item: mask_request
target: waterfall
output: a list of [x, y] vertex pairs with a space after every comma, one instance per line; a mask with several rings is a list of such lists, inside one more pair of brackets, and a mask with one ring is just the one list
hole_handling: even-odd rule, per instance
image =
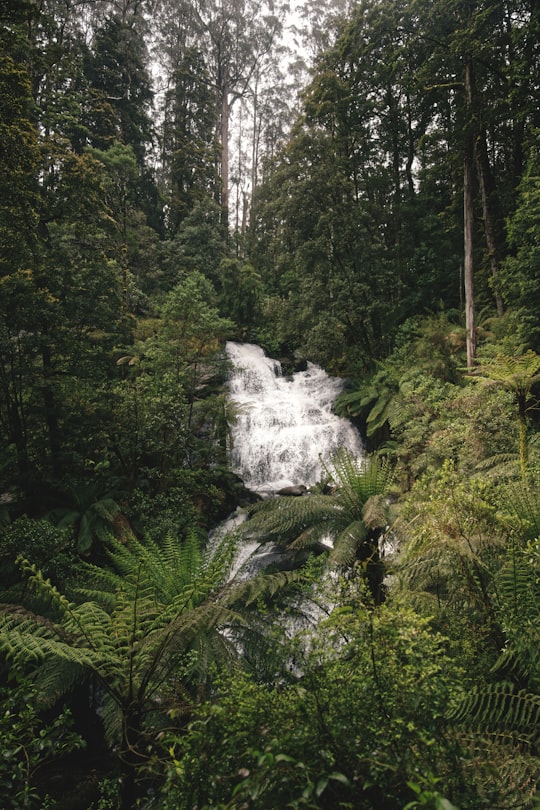
[[342, 389], [343, 383], [340, 379], [328, 376], [323, 369], [312, 363], [307, 363], [307, 369], [285, 377], [279, 362], [267, 357], [257, 345], [228, 342], [226, 348], [232, 367], [229, 382], [229, 396], [236, 408], [237, 421], [232, 428], [229, 454], [231, 467], [243, 480], [247, 487], [263, 495], [271, 495], [288, 486], [304, 485], [308, 487], [321, 479], [323, 462], [328, 463], [338, 448], [345, 447], [355, 454], [362, 455], [360, 435], [348, 420], [339, 417], [331, 411], [336, 398]]

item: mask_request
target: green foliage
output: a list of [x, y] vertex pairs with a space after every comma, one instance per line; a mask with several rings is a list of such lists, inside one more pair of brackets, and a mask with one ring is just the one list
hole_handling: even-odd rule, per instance
[[61, 529], [69, 528], [75, 537], [77, 549], [81, 555], [88, 555], [91, 551], [94, 544], [106, 545], [108, 539], [119, 528], [122, 509], [111, 493], [101, 494], [99, 482], [83, 483], [69, 487], [65, 494], [67, 505], [54, 508], [48, 513], [48, 518]]
[[[360, 420], [369, 438], [383, 452], [399, 458], [404, 475], [403, 486], [408, 488], [423, 472], [436, 472], [447, 459], [452, 459], [466, 476], [478, 473], [492, 477], [515, 478], [519, 471], [519, 442], [530, 457], [530, 468], [535, 464], [534, 433], [535, 391], [534, 356], [508, 357], [499, 354], [500, 342], [486, 343], [482, 350], [486, 360], [469, 379], [485, 382], [472, 390], [459, 375], [457, 365], [461, 350], [460, 329], [442, 317], [410, 325], [410, 330], [403, 330], [402, 343], [387, 359], [378, 364], [378, 370], [362, 384], [340, 396], [337, 404], [339, 412]], [[524, 422], [516, 421], [515, 401], [525, 402]], [[488, 381], [489, 370], [505, 379]]]
[[512, 740], [522, 745], [526, 743], [537, 752], [540, 740], [538, 736], [540, 704], [540, 577], [540, 558], [537, 542], [528, 546], [509, 546], [506, 559], [494, 576], [498, 599], [496, 607], [505, 636], [505, 644], [498, 659], [492, 668], [490, 675], [498, 681], [472, 691], [456, 709], [454, 719], [467, 723], [482, 731], [499, 736], [507, 735]]
[[362, 596], [351, 582], [342, 592], [343, 602], [319, 627], [298, 640], [294, 662], [302, 674], [290, 684], [262, 687], [243, 677], [224, 682], [215, 701], [204, 706], [184, 737], [173, 739], [169, 784], [163, 807], [181, 810], [192, 806], [273, 808], [278, 807], [346, 808], [351, 806], [365, 810], [384, 810], [404, 805], [412, 795], [407, 783], [437, 768], [446, 772], [446, 788], [454, 789], [452, 743], [446, 738], [444, 714], [460, 693], [459, 673], [445, 653], [444, 640], [429, 629], [427, 623], [405, 609], [388, 605], [373, 615], [362, 606]]
[[111, 16], [99, 25], [94, 32], [93, 53], [87, 53], [85, 68], [91, 87], [101, 102], [94, 107], [95, 119], [91, 121], [92, 145], [106, 150], [116, 141], [121, 141], [133, 151], [139, 165], [143, 164], [146, 149], [151, 140], [150, 102], [153, 98], [147, 66], [146, 48], [140, 25], [119, 16]]
[[[195, 271], [202, 272], [216, 288], [219, 284], [219, 268], [221, 260], [228, 256], [227, 234], [220, 222], [221, 209], [214, 200], [204, 198], [197, 201], [183, 220], [174, 236], [160, 245], [160, 292], [168, 292], [185, 276]], [[152, 294], [156, 292], [155, 288], [151, 290]]]
[[32, 257], [31, 251], [35, 244], [38, 215], [38, 194], [35, 178], [39, 163], [39, 154], [36, 133], [30, 117], [32, 112], [31, 82], [27, 67], [3, 52], [0, 57], [0, 136], [3, 145], [0, 157], [0, 277], [27, 266]]
[[416, 387], [416, 380], [430, 380], [433, 388], [438, 390], [447, 388], [446, 383], [456, 384], [457, 380], [457, 364], [463, 345], [461, 329], [454, 321], [453, 313], [441, 312], [436, 315], [410, 319], [403, 324], [396, 338], [396, 347], [390, 355], [377, 363], [377, 370], [367, 378], [362, 380], [354, 389], [341, 395], [336, 403], [338, 411], [353, 417], [361, 417], [365, 420], [367, 435], [372, 436], [387, 426], [392, 430], [399, 429], [410, 418], [405, 403], [410, 386]]
[[420, 782], [408, 782], [408, 786], [412, 789], [418, 798], [413, 801], [406, 804], [403, 810], [414, 810], [414, 808], [427, 807], [433, 810], [459, 810], [454, 805], [440, 794], [439, 791], [434, 789], [440, 780], [431, 776]]
[[394, 530], [400, 539], [400, 550], [392, 569], [400, 579], [410, 598], [429, 615], [435, 615], [444, 632], [458, 640], [466, 627], [470, 635], [461, 648], [473, 672], [477, 665], [487, 670], [495, 661], [502, 638], [501, 618], [497, 610], [497, 592], [495, 576], [503, 561], [508, 532], [508, 521], [498, 513], [498, 496], [496, 486], [480, 477], [464, 480], [449, 461], [437, 473], [425, 476], [417, 482], [402, 507]]
[[199, 271], [194, 271], [183, 278], [168, 295], [161, 309], [163, 323], [160, 353], [170, 368], [179, 375], [182, 371], [182, 365], [190, 369], [219, 348], [219, 339], [223, 339], [233, 328], [232, 321], [220, 316], [217, 307], [211, 304], [216, 296], [212, 283]]
[[517, 690], [513, 684], [500, 683], [490, 685], [479, 691], [471, 691], [451, 716], [457, 722], [464, 721], [482, 731], [488, 731], [499, 736], [508, 735], [512, 741], [530, 744], [537, 750], [539, 739], [538, 729], [540, 724], [540, 695], [529, 693], [525, 690]]
[[7, 810], [40, 810], [47, 806], [47, 797], [40, 793], [36, 783], [39, 777], [51, 764], [60, 760], [68, 754], [85, 746], [82, 738], [72, 730], [72, 717], [65, 707], [51, 719], [43, 720], [36, 708], [38, 697], [34, 688], [28, 682], [22, 681], [0, 690], [0, 729], [1, 735], [0, 782], [3, 807]]
[[136, 768], [146, 761], [160, 727], [169, 715], [182, 717], [206, 682], [211, 660], [227, 665], [238, 657], [233, 638], [245, 621], [238, 610], [274, 593], [295, 578], [286, 572], [236, 582], [229, 579], [236, 556], [236, 537], [226, 537], [203, 554], [198, 536], [192, 533], [181, 542], [169, 536], [160, 546], [149, 539], [144, 543], [133, 538], [127, 543], [111, 542], [111, 570], [86, 564], [86, 587], [79, 592], [85, 601], [71, 602], [32, 565], [23, 560], [21, 566], [36, 597], [44, 607], [44, 614], [10, 604], [3, 604], [0, 617], [0, 647], [16, 667], [31, 665], [40, 705], [51, 706], [76, 683], [90, 676], [98, 682], [104, 696], [99, 710], [110, 742], [116, 744], [126, 775], [126, 796], [132, 796]]
[[487, 359], [476, 368], [471, 378], [484, 380], [488, 384], [500, 385], [512, 393], [517, 407], [519, 424], [519, 456], [521, 476], [525, 480], [529, 472], [529, 412], [537, 408], [537, 399], [532, 394], [536, 385], [540, 380], [540, 357], [530, 350], [519, 356], [497, 355]]
[[224, 313], [234, 321], [243, 329], [253, 329], [257, 327], [261, 317], [260, 306], [260, 301], [262, 290], [261, 278], [251, 264], [234, 259], [223, 259], [220, 264], [219, 281], [218, 287], [221, 307]]
[[[448, 467], [438, 475], [416, 484], [400, 517], [409, 524], [394, 527], [404, 542], [393, 572], [404, 579], [406, 597], [436, 617], [436, 621], [458, 644], [457, 652], [472, 678], [471, 687], [450, 714], [459, 734], [471, 740], [466, 744], [472, 759], [465, 769], [466, 777], [480, 792], [479, 807], [533, 807], [531, 784], [538, 775], [539, 648], [538, 569], [535, 481], [516, 482], [499, 487], [477, 478], [466, 480]], [[487, 764], [494, 759], [501, 776], [496, 779]], [[511, 771], [512, 775], [507, 784], [504, 774]]]
[[538, 213], [540, 209], [540, 168], [538, 146], [531, 148], [531, 154], [528, 166], [521, 180], [517, 206], [508, 223], [508, 237], [511, 253], [506, 259], [502, 268], [501, 278], [497, 280], [497, 286], [500, 290], [507, 305], [516, 310], [519, 316], [516, 326], [519, 340], [537, 352], [540, 351], [540, 338], [535, 313], [538, 307], [538, 288], [540, 277], [540, 255], [537, 236]]
[[211, 88], [211, 82], [203, 54], [194, 47], [185, 49], [171, 77], [171, 85], [165, 96], [164, 145], [164, 161], [168, 169], [168, 182], [165, 192], [168, 200], [167, 229], [172, 236], [177, 234], [201, 201], [209, 201], [217, 193], [218, 179], [215, 163], [218, 147], [216, 140], [216, 116], [215, 101]]
[[161, 494], [167, 487], [177, 486], [184, 472], [189, 479], [188, 468], [202, 468], [216, 462], [223, 462], [223, 451], [225, 411], [221, 388], [226, 373], [222, 349], [223, 342], [233, 328], [232, 321], [221, 316], [215, 304], [216, 294], [210, 281], [200, 272], [192, 271], [166, 295], [161, 308], [161, 318], [144, 325], [150, 334], [141, 329], [141, 339], [136, 346], [118, 358], [117, 365], [124, 371], [124, 378], [115, 385], [111, 420], [108, 426], [109, 442], [130, 485], [145, 488], [150, 480]]
[[0, 539], [0, 557], [2, 573], [1, 581], [2, 589], [12, 588], [20, 579], [16, 558], [23, 556], [42, 570], [45, 576], [57, 584], [64, 583], [75, 574], [79, 560], [73, 536], [68, 530], [53, 526], [47, 519], [32, 519], [24, 515], [4, 527]]

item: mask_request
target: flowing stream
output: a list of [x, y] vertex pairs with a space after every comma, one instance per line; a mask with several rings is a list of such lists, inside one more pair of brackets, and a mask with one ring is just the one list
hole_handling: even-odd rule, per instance
[[309, 363], [306, 370], [284, 377], [280, 362], [267, 357], [261, 348], [255, 345], [228, 342], [226, 349], [232, 366], [229, 382], [229, 395], [237, 410], [237, 420], [232, 430], [229, 456], [231, 469], [240, 476], [248, 488], [268, 498], [284, 487], [303, 485], [308, 487], [320, 480], [324, 462], [328, 463], [338, 448], [345, 447], [358, 456], [362, 454], [362, 446], [359, 434], [349, 421], [334, 414], [332, 410], [335, 400], [344, 385], [340, 379], [328, 376], [319, 366]]

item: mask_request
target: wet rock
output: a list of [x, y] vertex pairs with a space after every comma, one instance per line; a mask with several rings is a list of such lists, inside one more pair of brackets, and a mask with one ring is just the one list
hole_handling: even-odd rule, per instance
[[277, 491], [276, 495], [289, 496], [300, 496], [304, 495], [307, 491], [307, 487], [302, 484], [300, 485], [296, 485], [285, 487]]

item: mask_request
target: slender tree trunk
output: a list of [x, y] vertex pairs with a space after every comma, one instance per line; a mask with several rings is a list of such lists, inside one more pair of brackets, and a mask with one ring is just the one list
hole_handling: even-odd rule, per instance
[[[503, 231], [502, 224], [496, 212], [498, 208], [495, 186], [488, 157], [485, 130], [477, 135], [475, 142], [475, 158], [482, 201], [484, 227], [488, 252], [490, 260], [492, 278], [496, 279], [499, 273], [501, 256], [501, 248], [500, 244]], [[504, 312], [503, 302], [499, 293], [495, 290], [495, 297], [498, 315], [502, 316]]]
[[[482, 201], [484, 228], [488, 252], [490, 260], [492, 279], [496, 279], [499, 273], [503, 251], [504, 237], [504, 229], [499, 212], [500, 206], [488, 154], [486, 133], [484, 127], [475, 136], [475, 160]], [[504, 306], [500, 294], [495, 290], [495, 298], [498, 315], [502, 316], [504, 312]]]
[[[488, 155], [487, 140], [485, 128], [479, 119], [478, 112], [480, 105], [476, 90], [473, 61], [469, 55], [465, 63], [465, 88], [467, 108], [469, 117], [468, 124], [474, 147], [474, 158], [481, 196], [485, 237], [491, 268], [491, 273], [493, 280], [498, 276], [503, 250], [502, 246], [504, 229], [499, 212], [499, 206], [497, 193]], [[495, 300], [499, 317], [505, 313], [502, 299], [499, 293], [495, 290]]]
[[51, 351], [48, 345], [42, 344], [41, 351], [43, 370], [43, 395], [45, 414], [45, 419], [47, 427], [53, 473], [58, 476], [61, 474], [60, 465], [60, 460], [61, 442], [57, 411], [56, 401], [52, 385], [53, 371]]
[[225, 227], [228, 227], [229, 203], [229, 119], [230, 111], [228, 97], [229, 95], [227, 86], [222, 88], [220, 122], [221, 156], [221, 196], [222, 222]]
[[366, 582], [375, 605], [379, 606], [383, 604], [386, 598], [386, 591], [384, 583], [385, 575], [385, 565], [380, 553], [379, 545], [381, 538], [381, 531], [377, 529], [369, 531], [366, 538], [357, 551], [357, 559], [361, 564], [364, 569], [365, 573]]
[[[464, 283], [467, 361], [467, 366], [470, 371], [473, 367], [476, 353], [476, 335], [474, 289], [474, 243], [473, 234], [474, 230], [473, 219], [474, 206], [473, 177], [474, 143], [469, 120], [465, 137], [464, 162], [464, 179], [463, 183], [464, 193], [463, 201], [464, 215]], [[471, 95], [472, 61], [469, 57], [466, 62], [465, 69], [465, 83], [468, 113], [470, 113]]]
[[464, 283], [467, 361], [467, 366], [470, 371], [473, 367], [476, 353], [476, 335], [474, 289], [473, 227], [473, 170], [472, 143], [469, 138], [464, 161]]
[[27, 481], [30, 467], [27, 451], [26, 432], [24, 425], [24, 421], [18, 408], [15, 402], [7, 401], [7, 415], [11, 438], [15, 447], [17, 460], [17, 467], [20, 479], [23, 482]]

